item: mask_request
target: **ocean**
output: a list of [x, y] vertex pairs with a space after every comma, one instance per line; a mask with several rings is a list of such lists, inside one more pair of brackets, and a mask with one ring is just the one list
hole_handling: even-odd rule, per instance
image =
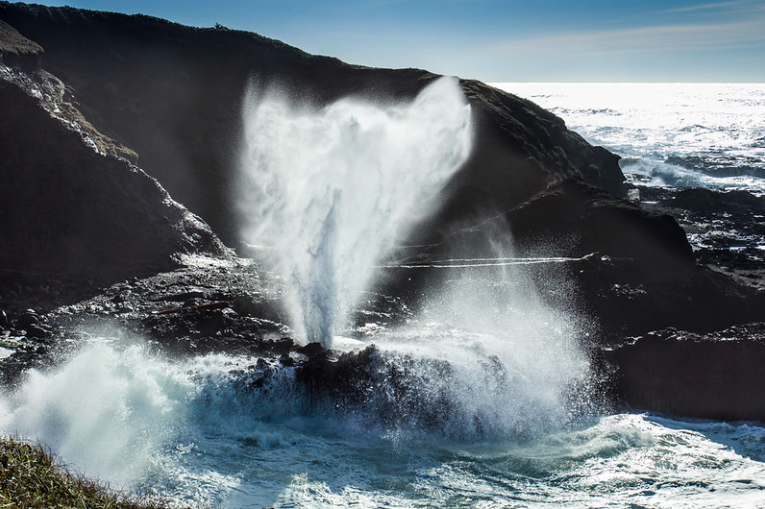
[[[337, 327], [331, 346], [341, 352], [374, 346], [375, 369], [365, 398], [358, 402], [313, 397], [296, 383], [294, 369], [271, 361], [221, 353], [174, 360], [155, 351], [141, 338], [110, 326], [76, 332], [77, 347], [63, 350], [60, 364], [50, 370], [31, 372], [15, 392], [0, 397], [0, 431], [45, 442], [61, 460], [122, 490], [170, 501], [173, 505], [236, 508], [338, 507], [619, 508], [765, 508], [765, 428], [755, 423], [694, 420], [639, 411], [615, 413], [599, 403], [580, 342], [590, 331], [575, 307], [560, 309], [546, 305], [521, 267], [499, 266], [489, 272], [468, 267], [404, 326], [387, 328], [371, 321], [360, 327]], [[503, 88], [552, 110], [589, 141], [619, 153], [629, 181], [639, 185], [739, 189], [765, 195], [765, 85], [645, 85], [501, 84]], [[464, 118], [455, 118], [454, 136], [461, 136]]]
[[667, 186], [680, 188], [699, 187], [722, 190], [747, 190], [759, 196], [765, 194], [765, 84], [624, 84], [586, 83], [565, 84], [551, 83], [494, 83], [496, 87], [529, 99], [564, 119], [568, 127], [582, 135], [590, 143], [602, 146], [623, 157], [620, 164], [629, 182], [658, 186]]

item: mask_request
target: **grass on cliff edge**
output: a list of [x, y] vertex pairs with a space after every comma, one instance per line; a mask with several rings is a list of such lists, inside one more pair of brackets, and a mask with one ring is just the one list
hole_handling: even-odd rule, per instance
[[108, 490], [105, 486], [72, 473], [65, 467], [56, 463], [50, 454], [41, 445], [33, 445], [6, 438], [0, 438], [0, 509], [41, 508], [71, 508], [150, 509], [165, 507], [130, 500], [124, 496]]

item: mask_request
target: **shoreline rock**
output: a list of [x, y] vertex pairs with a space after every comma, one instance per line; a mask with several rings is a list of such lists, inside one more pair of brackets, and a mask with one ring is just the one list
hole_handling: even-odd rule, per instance
[[[17, 352], [0, 361], [7, 384], [29, 368], [54, 363], [58, 338], [82, 325], [115, 323], [148, 338], [159, 349], [180, 356], [219, 351], [277, 358], [283, 363], [308, 363], [319, 371], [335, 360], [318, 346], [300, 347], [288, 336], [273, 281], [255, 266], [242, 267], [223, 244], [236, 245], [236, 213], [230, 195], [242, 131], [241, 102], [246, 85], [253, 79], [265, 86], [284, 85], [321, 106], [346, 95], [391, 101], [412, 98], [436, 76], [420, 69], [371, 69], [311, 55], [279, 42], [243, 32], [185, 27], [155, 18], [0, 2], [0, 112], [0, 146], [3, 186], [0, 190], [0, 243], [13, 248], [0, 251], [0, 337]], [[514, 246], [520, 256], [571, 257], [559, 274], [540, 266], [529, 273], [552, 303], [573, 299], [598, 326], [589, 346], [596, 357], [605, 348], [605, 372], [619, 367], [615, 393], [625, 400], [686, 411], [681, 399], [656, 400], [643, 377], [642, 359], [666, 354], [667, 359], [694, 359], [692, 363], [718, 362], [720, 394], [741, 386], [728, 366], [741, 353], [714, 350], [715, 331], [760, 320], [765, 314], [765, 294], [696, 264], [695, 256], [725, 265], [725, 255], [692, 248], [685, 234], [700, 217], [718, 219], [749, 197], [715, 195], [705, 191], [681, 193], [637, 206], [622, 200], [624, 178], [616, 155], [587, 143], [559, 118], [528, 101], [471, 80], [460, 81], [476, 115], [477, 144], [471, 158], [446, 187], [443, 210], [417, 227], [391, 264], [433, 261], [448, 255], [492, 256], [494, 241]], [[386, 320], [404, 319], [424, 293], [440, 285], [446, 273], [425, 268], [405, 271], [393, 268], [387, 273], [368, 314]], [[699, 408], [708, 416], [760, 415], [760, 408], [727, 410], [722, 396]], [[711, 340], [682, 341], [669, 333], [633, 343], [629, 339], [671, 326]], [[183, 258], [203, 254], [216, 262], [196, 266]], [[744, 370], [753, 383], [760, 383], [757, 372]], [[564, 279], [572, 284], [563, 291], [553, 286]], [[731, 253], [731, 242], [720, 243], [721, 252]], [[679, 210], [680, 223], [665, 214]], [[757, 224], [745, 223], [757, 235]]]
[[724, 420], [765, 422], [765, 401], [762, 397], [765, 381], [762, 367], [765, 363], [765, 322], [737, 326], [707, 334], [697, 334], [672, 328], [651, 332], [605, 353], [606, 358], [619, 367], [616, 376], [616, 392], [620, 399], [635, 409], [644, 409], [684, 417]]

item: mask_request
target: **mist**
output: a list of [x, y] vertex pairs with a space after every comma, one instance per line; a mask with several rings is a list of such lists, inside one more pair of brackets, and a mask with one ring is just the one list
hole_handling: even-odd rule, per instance
[[331, 347], [332, 337], [342, 331], [360, 293], [372, 284], [375, 274], [373, 268], [417, 223], [437, 209], [441, 189], [468, 158], [472, 143], [471, 112], [456, 78], [440, 78], [428, 86], [412, 101], [394, 104], [346, 98], [320, 108], [292, 98], [289, 90], [271, 88], [265, 91], [251, 85], [244, 103], [245, 144], [237, 192], [241, 221], [241, 238], [260, 252], [260, 261], [283, 278], [291, 324], [299, 338]]

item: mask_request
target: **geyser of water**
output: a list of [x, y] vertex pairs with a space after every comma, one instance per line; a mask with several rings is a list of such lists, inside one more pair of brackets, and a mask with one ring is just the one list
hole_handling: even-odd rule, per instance
[[282, 93], [249, 91], [244, 106], [246, 140], [238, 191], [243, 219], [242, 240], [265, 250], [268, 263], [284, 278], [293, 327], [310, 342], [320, 342], [329, 347], [333, 336], [342, 328], [360, 293], [372, 282], [374, 266], [416, 223], [434, 210], [441, 188], [469, 156], [472, 140], [470, 108], [456, 80], [442, 77], [425, 88], [413, 101], [403, 104], [381, 104], [346, 98], [320, 109], [291, 101]]

